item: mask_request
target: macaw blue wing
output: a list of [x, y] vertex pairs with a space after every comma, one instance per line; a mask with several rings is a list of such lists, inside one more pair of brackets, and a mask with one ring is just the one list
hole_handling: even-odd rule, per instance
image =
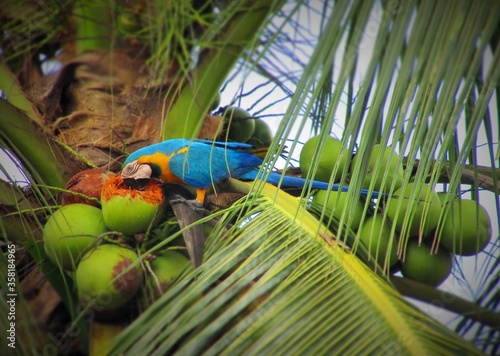
[[169, 156], [185, 147], [189, 146], [189, 144], [193, 141], [184, 139], [172, 139], [174, 140], [169, 140], [150, 145], [137, 150], [130, 154], [126, 159], [123, 164], [124, 166], [131, 162], [139, 159], [146, 156], [151, 156], [155, 154], [162, 154], [166, 156]]
[[199, 140], [194, 140], [189, 143], [184, 152], [176, 154], [169, 159], [169, 168], [172, 173], [191, 186], [198, 188], [207, 189], [218, 182], [229, 177], [237, 178], [250, 171], [255, 169], [263, 162], [260, 158], [248, 152], [253, 147], [247, 144], [218, 142]]
[[[329, 183], [315, 180], [307, 180], [303, 178], [283, 175], [278, 173], [271, 172], [266, 178], [266, 182], [275, 185], [281, 184], [283, 187], [296, 188], [301, 188], [310, 185], [312, 189], [327, 190], [329, 189]], [[243, 180], [250, 180], [261, 179], [264, 177], [262, 173], [255, 170], [251, 170], [238, 177]], [[375, 191], [370, 192], [366, 189], [361, 189], [360, 192], [361, 195], [376, 197], [381, 196], [388, 196], [391, 194], [382, 193]], [[345, 192], [349, 191], [349, 186], [342, 186], [338, 184], [333, 184], [330, 188], [331, 191], [338, 191]]]
[[[255, 150], [250, 144], [235, 142], [218, 142], [207, 140], [172, 139], [142, 148], [129, 155], [125, 161], [124, 166], [136, 160], [139, 165], [146, 164], [150, 165], [155, 175], [167, 182], [184, 183], [202, 190], [210, 188], [213, 184], [230, 177], [246, 180], [253, 180], [261, 177], [258, 167], [262, 164], [262, 160], [257, 154], [266, 152]], [[309, 185], [314, 189], [327, 190], [329, 187], [327, 182], [311, 181], [296, 177], [284, 176], [272, 172], [267, 178], [268, 182], [275, 185], [280, 183], [284, 186], [300, 188]], [[362, 188], [360, 194], [374, 197], [388, 195], [377, 191], [370, 192]], [[333, 184], [330, 190], [348, 191], [350, 187]], [[203, 203], [204, 193], [196, 198]]]
[[191, 141], [188, 142], [196, 142], [205, 144], [210, 146], [214, 146], [224, 148], [228, 148], [236, 150], [241, 150], [243, 151], [248, 150], [252, 150], [254, 147], [251, 145], [246, 143], [236, 142], [228, 142], [214, 141], [202, 139], [195, 139]]

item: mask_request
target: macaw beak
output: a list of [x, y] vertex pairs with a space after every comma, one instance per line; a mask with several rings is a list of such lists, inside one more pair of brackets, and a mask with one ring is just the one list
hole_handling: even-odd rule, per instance
[[151, 167], [147, 164], [140, 164], [136, 161], [132, 161], [125, 166], [121, 173], [121, 177], [126, 185], [134, 189], [141, 189], [147, 185], [151, 178], [152, 172]]

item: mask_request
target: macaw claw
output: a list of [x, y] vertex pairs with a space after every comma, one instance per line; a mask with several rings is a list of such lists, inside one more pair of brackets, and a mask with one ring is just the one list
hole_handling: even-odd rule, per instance
[[204, 208], [203, 204], [202, 204], [196, 199], [188, 199], [178, 196], [179, 197], [169, 200], [170, 205], [182, 204], [186, 205], [192, 209], [192, 210], [201, 215], [209, 215], [211, 212], [207, 209]]

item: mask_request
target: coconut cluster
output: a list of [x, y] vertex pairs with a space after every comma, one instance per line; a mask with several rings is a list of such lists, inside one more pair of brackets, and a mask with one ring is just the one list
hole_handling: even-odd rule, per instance
[[[404, 277], [410, 278], [436, 287], [445, 280], [451, 272], [454, 255], [469, 256], [477, 254], [485, 248], [491, 239], [491, 223], [485, 209], [475, 201], [449, 197], [449, 194], [437, 193], [426, 183], [410, 182], [403, 186], [404, 170], [402, 158], [390, 148], [378, 144], [374, 146], [367, 162], [360, 162], [362, 157], [356, 154], [347, 168], [347, 159], [352, 153], [347, 150], [340, 141], [332, 137], [327, 137], [320, 146], [320, 136], [315, 136], [308, 140], [304, 145], [300, 155], [300, 166], [303, 177], [327, 182], [332, 180], [338, 184], [344, 171], [352, 175], [357, 166], [366, 165], [366, 173], [363, 178], [361, 188], [384, 193], [378, 198], [384, 200], [376, 206], [372, 200], [348, 202], [347, 193], [320, 191], [313, 194], [310, 206], [312, 211], [322, 216], [330, 229], [336, 229], [341, 219], [346, 227], [356, 232], [358, 237], [357, 243], [361, 243], [378, 265], [392, 271], [400, 270]], [[408, 240], [407, 246], [399, 243]]]
[[[116, 311], [128, 304], [143, 286], [155, 291], [155, 296], [160, 295], [190, 262], [185, 256], [175, 251], [164, 251], [155, 256], [149, 255], [147, 261], [139, 257], [140, 250], [134, 245], [123, 244], [123, 241], [136, 241], [127, 237], [145, 233], [164, 219], [164, 198], [162, 189], [156, 182], [150, 182], [141, 190], [132, 189], [126, 186], [120, 176], [108, 171], [94, 169], [79, 173], [68, 182], [62, 206], [51, 214], [43, 228], [44, 249], [47, 256], [52, 262], [74, 278], [79, 299], [82, 304], [91, 307], [97, 311]], [[126, 239], [114, 240], [103, 236], [122, 236]], [[144, 268], [145, 262], [151, 265], [149, 269]]]
[[219, 110], [220, 115], [222, 118], [223, 130], [217, 139], [221, 141], [226, 141], [245, 142], [257, 148], [264, 147], [269, 147], [272, 141], [272, 132], [268, 124], [263, 120], [252, 116], [251, 113], [239, 107], [233, 107], [220, 108]]

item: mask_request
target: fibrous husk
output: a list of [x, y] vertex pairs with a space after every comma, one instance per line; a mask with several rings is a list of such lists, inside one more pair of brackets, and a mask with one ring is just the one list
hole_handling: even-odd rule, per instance
[[57, 72], [50, 76], [44, 77], [44, 81], [38, 85], [32, 93], [34, 102], [42, 114], [45, 125], [59, 140], [89, 160], [98, 167], [113, 170], [119, 169], [119, 159], [124, 156], [125, 151], [129, 152], [159, 140], [165, 108], [172, 99], [166, 95], [165, 85], [152, 86], [144, 69], [144, 61], [136, 60], [125, 54], [117, 52], [105, 54], [97, 52], [89, 52], [67, 63]]
[[[172, 94], [178, 92], [177, 83], [168, 79], [159, 84], [150, 78], [144, 58], [134, 58], [124, 52], [115, 51], [110, 53], [88, 52], [67, 62], [55, 73], [46, 76], [31, 90], [32, 100], [41, 113], [43, 122], [49, 135], [54, 135], [57, 139], [100, 168], [115, 171], [119, 170], [126, 154], [161, 140], [161, 130], [166, 111], [175, 99]], [[213, 139], [220, 130], [220, 117], [207, 115], [198, 137], [202, 138]]]

